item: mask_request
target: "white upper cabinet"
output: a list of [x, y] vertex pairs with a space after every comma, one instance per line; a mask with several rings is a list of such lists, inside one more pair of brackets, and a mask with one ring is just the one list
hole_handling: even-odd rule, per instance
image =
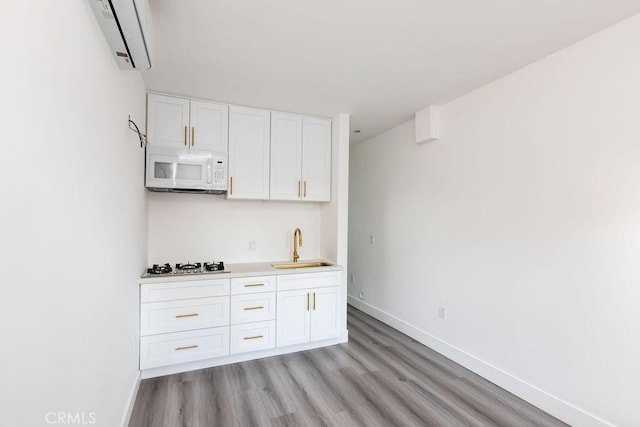
[[192, 100], [190, 105], [191, 145], [192, 148], [202, 150], [210, 150], [215, 152], [226, 153], [228, 145], [228, 105]]
[[188, 148], [189, 140], [188, 141], [189, 115], [190, 101], [186, 99], [154, 94], [148, 94], [147, 122], [147, 136], [149, 144], [159, 146], [164, 146], [178, 148]]
[[331, 188], [331, 120], [316, 118], [292, 114], [273, 112], [272, 116], [271, 145], [271, 187], [270, 199], [279, 200], [329, 201]]
[[331, 120], [308, 117], [303, 117], [302, 157], [302, 199], [310, 201], [330, 201], [331, 193]]
[[270, 198], [274, 200], [299, 200], [302, 195], [302, 179], [301, 174], [302, 152], [302, 133], [303, 119], [301, 115], [272, 112], [271, 117], [271, 165]]
[[215, 151], [221, 153], [227, 153], [228, 131], [228, 106], [224, 104], [192, 100], [182, 98], [156, 94], [148, 94], [147, 134], [149, 143], [158, 146]]
[[147, 113], [147, 132], [149, 145], [191, 150], [204, 150], [220, 153], [228, 153], [228, 184], [227, 199], [292, 200], [323, 202], [331, 200], [332, 135], [331, 130], [332, 122], [328, 119], [265, 110], [149, 93]]
[[229, 113], [229, 182], [227, 198], [232, 199], [269, 199], [270, 159], [270, 111], [245, 107], [231, 106]]

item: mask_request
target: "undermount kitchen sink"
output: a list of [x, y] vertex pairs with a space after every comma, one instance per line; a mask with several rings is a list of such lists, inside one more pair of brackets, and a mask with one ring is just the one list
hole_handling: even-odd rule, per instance
[[322, 267], [327, 266], [331, 266], [334, 264], [323, 262], [291, 262], [293, 263], [273, 264], [272, 263], [272, 267], [279, 269], [288, 269], [305, 268]]

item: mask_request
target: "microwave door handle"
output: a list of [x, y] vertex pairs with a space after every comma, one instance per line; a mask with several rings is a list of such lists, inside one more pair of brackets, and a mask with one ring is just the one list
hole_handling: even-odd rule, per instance
[[212, 183], [212, 159], [208, 159], [207, 162], [207, 183], [210, 184]]

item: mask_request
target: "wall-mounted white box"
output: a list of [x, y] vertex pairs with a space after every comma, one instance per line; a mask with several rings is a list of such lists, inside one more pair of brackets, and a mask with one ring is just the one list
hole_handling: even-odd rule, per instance
[[438, 140], [440, 137], [440, 107], [434, 106], [429, 106], [415, 113], [415, 135], [417, 144]]

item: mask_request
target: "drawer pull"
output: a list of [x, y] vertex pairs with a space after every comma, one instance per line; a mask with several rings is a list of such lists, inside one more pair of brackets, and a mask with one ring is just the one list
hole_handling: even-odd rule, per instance
[[176, 346], [175, 351], [185, 350], [198, 348], [198, 345], [189, 345], [191, 346], [177, 347]]
[[263, 283], [254, 283], [252, 284], [245, 284], [244, 287], [258, 287], [265, 286], [265, 284]]
[[191, 314], [186, 314], [176, 315], [175, 318], [182, 318], [195, 317], [199, 316], [199, 313], [189, 313]]
[[251, 307], [245, 307], [244, 309], [245, 311], [250, 310], [255, 310], [264, 309], [264, 306], [255, 306]]
[[244, 340], [248, 340], [259, 339], [265, 337], [262, 335], [258, 335], [254, 336], [244, 337]]

